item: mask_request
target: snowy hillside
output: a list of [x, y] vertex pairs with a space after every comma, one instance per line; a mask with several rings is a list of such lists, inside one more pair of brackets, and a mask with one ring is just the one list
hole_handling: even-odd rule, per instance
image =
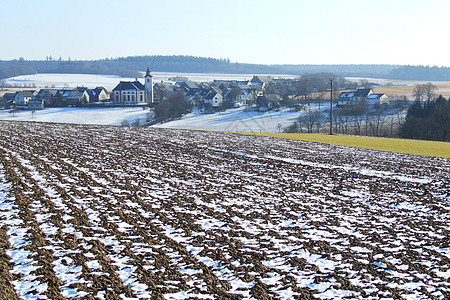
[[[90, 88], [94, 88], [101, 85], [110, 91], [121, 81], [125, 81], [136, 80], [133, 78], [125, 78], [112, 75], [73, 74], [37, 73], [39, 74], [23, 75], [9, 78], [2, 80], [7, 84], [12, 85], [42, 88], [42, 87], [71, 88], [79, 86], [84, 86]], [[230, 74], [186, 73], [156, 72], [152, 72], [154, 82], [169, 81], [177, 77], [182, 78], [186, 78], [191, 81], [198, 82], [210, 82], [216, 79], [221, 80], [250, 80], [253, 76], [253, 74]], [[291, 75], [269, 75], [278, 78], [291, 78], [296, 77]]]
[[450, 299], [450, 261], [449, 234], [450, 212], [450, 160], [263, 137], [196, 131], [108, 126], [10, 122], [0, 120], [0, 274], [0, 290], [5, 299], [59, 299], [63, 298], [110, 299], [362, 299]]
[[144, 122], [146, 119], [149, 111], [141, 108], [123, 107], [125, 108], [47, 108], [43, 110], [37, 110], [33, 115], [31, 111], [24, 110], [13, 113], [15, 114], [10, 113], [10, 110], [0, 110], [0, 120], [21, 121], [46, 122], [62, 123], [85, 124], [112, 125], [120, 125], [125, 121], [131, 123], [137, 120]]
[[226, 111], [212, 114], [190, 113], [178, 120], [156, 125], [154, 127], [166, 128], [189, 129], [205, 130], [224, 131], [260, 132], [278, 132], [281, 128], [291, 125], [301, 113], [299, 112], [292, 112], [287, 109], [283, 109], [278, 111], [269, 111], [265, 112], [251, 111], [247, 111], [243, 108], [227, 109]]
[[[178, 120], [156, 125], [154, 127], [202, 130], [229, 131], [266, 132], [277, 132], [282, 128], [291, 124], [302, 113], [286, 110], [261, 112], [253, 111], [245, 111], [244, 108], [238, 108], [212, 114], [190, 113]], [[85, 124], [112, 125], [121, 125], [124, 121], [132, 123], [139, 119], [142, 124], [147, 118], [148, 111], [141, 108], [124, 107], [126, 108], [47, 108], [43, 110], [37, 111], [33, 114], [29, 111], [19, 111], [13, 114], [8, 110], [0, 110], [0, 120], [46, 122], [62, 123]]]

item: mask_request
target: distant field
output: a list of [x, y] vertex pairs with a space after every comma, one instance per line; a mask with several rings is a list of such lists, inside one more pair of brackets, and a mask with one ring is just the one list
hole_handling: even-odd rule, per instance
[[387, 81], [393, 84], [392, 86], [375, 87], [374, 90], [375, 93], [384, 93], [388, 95], [392, 98], [393, 97], [407, 96], [408, 98], [412, 98], [413, 91], [416, 85], [420, 84], [424, 84], [430, 82], [436, 86], [437, 88], [436, 94], [440, 94], [447, 98], [450, 97], [450, 81], [401, 81], [393, 80], [391, 81]]
[[450, 158], [450, 143], [429, 141], [413, 140], [400, 139], [380, 138], [371, 137], [349, 136], [337, 135], [311, 134], [289, 133], [252, 133], [256, 135], [270, 136], [274, 137], [316, 142], [323, 143], [340, 145], [379, 150], [411, 154], [433, 156], [446, 158]]

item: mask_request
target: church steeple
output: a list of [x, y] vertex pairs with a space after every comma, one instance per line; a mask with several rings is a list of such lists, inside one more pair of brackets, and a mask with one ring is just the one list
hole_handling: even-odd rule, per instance
[[150, 67], [148, 67], [146, 71], [145, 78], [145, 88], [147, 95], [147, 103], [153, 103], [153, 76], [152, 76], [150, 71]]
[[148, 67], [146, 71], [145, 77], [153, 77], [151, 74], [150, 67]]

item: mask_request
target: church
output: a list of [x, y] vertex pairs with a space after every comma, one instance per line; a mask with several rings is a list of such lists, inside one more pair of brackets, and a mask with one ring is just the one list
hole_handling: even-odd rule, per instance
[[150, 68], [148, 68], [144, 77], [146, 83], [142, 84], [139, 80], [131, 81], [122, 81], [113, 89], [112, 94], [112, 100], [114, 104], [123, 105], [144, 105], [153, 103], [153, 76], [151, 75]]

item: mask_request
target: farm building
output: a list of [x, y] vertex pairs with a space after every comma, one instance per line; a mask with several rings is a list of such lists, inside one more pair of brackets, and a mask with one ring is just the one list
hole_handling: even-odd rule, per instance
[[30, 100], [27, 106], [28, 110], [40, 110], [44, 109], [44, 100]]
[[81, 87], [74, 89], [63, 90], [59, 90], [56, 95], [55, 98], [61, 98], [61, 99], [65, 104], [70, 106], [83, 105], [89, 103], [89, 95], [87, 91], [87, 88]]
[[337, 102], [337, 106], [340, 107], [354, 105], [362, 101], [367, 101], [367, 104], [371, 106], [376, 105], [384, 105], [382, 104], [389, 105], [389, 97], [385, 94], [375, 94], [372, 89], [359, 89], [356, 91], [350, 91], [342, 92], [339, 96]]
[[372, 94], [367, 97], [367, 101], [369, 105], [389, 105], [390, 101], [390, 99], [387, 95], [383, 93], [384, 94]]

